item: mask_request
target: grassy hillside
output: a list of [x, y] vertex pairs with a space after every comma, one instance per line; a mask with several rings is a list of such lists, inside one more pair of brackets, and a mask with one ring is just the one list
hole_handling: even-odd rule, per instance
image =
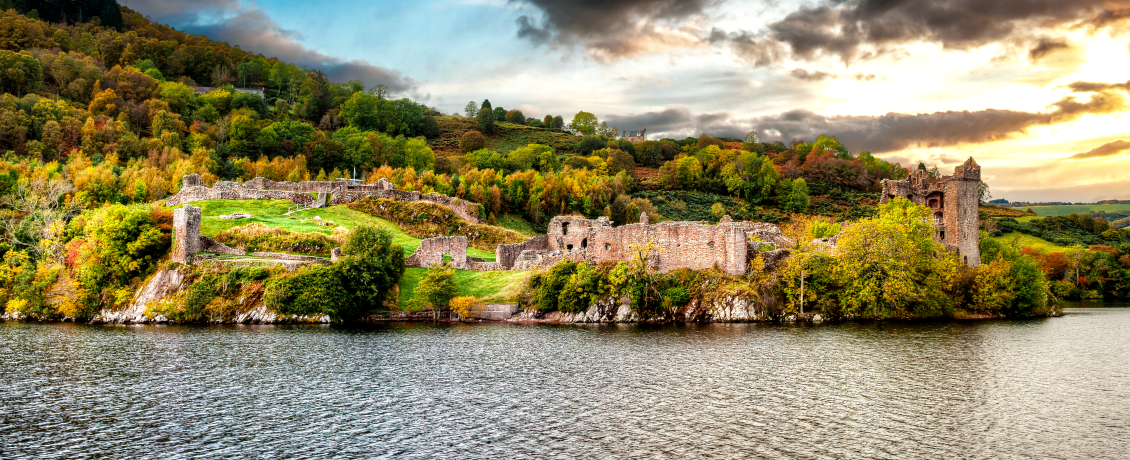
[[[455, 280], [461, 296], [476, 296], [487, 302], [513, 302], [525, 283], [528, 273], [523, 271], [477, 271], [455, 270]], [[403, 309], [408, 307], [415, 296], [414, 290], [428, 269], [423, 268], [407, 268], [405, 273], [400, 282], [399, 306]]]
[[[579, 138], [571, 134], [559, 132], [552, 132], [545, 129], [503, 122], [496, 124], [496, 132], [485, 134], [485, 140], [486, 148], [502, 152], [506, 152], [534, 143], [546, 145], [553, 147], [560, 153], [573, 152]], [[475, 120], [469, 118], [450, 116], [441, 116], [436, 118], [442, 132], [440, 138], [429, 141], [430, 147], [437, 152], [460, 152], [459, 141], [465, 132], [479, 129]]]
[[[421, 239], [410, 235], [396, 225], [384, 219], [351, 209], [343, 205], [299, 211], [289, 216], [284, 215], [288, 207], [294, 204], [287, 200], [208, 200], [189, 204], [202, 208], [201, 234], [212, 237], [225, 230], [253, 223], [258, 223], [271, 227], [299, 233], [310, 233], [314, 232], [331, 235], [334, 227], [318, 225], [313, 218], [317, 216], [350, 230], [360, 224], [372, 224], [389, 231], [392, 235], [394, 243], [402, 246], [407, 257], [419, 247]], [[468, 255], [482, 258], [487, 261], [495, 261], [495, 255], [493, 251], [469, 248]], [[242, 213], [251, 214], [254, 218], [232, 220], [220, 219], [219, 215]]]
[[990, 217], [1006, 217], [1021, 218], [1034, 216], [1025, 210], [1017, 208], [1004, 208], [993, 206], [979, 206], [979, 212]]
[[1039, 216], [1045, 217], [1052, 216], [1061, 216], [1068, 215], [1073, 213], [1078, 214], [1092, 213], [1100, 211], [1111, 213], [1123, 213], [1130, 212], [1130, 204], [1091, 204], [1087, 205], [1065, 205], [1043, 206], [1034, 206], [1030, 208]]
[[1010, 233], [997, 237], [990, 238], [999, 241], [1007, 245], [1011, 245], [1015, 244], [1016, 247], [1021, 248], [1030, 247], [1047, 253], [1066, 252], [1071, 248], [1060, 246], [1038, 237], [1020, 233]]

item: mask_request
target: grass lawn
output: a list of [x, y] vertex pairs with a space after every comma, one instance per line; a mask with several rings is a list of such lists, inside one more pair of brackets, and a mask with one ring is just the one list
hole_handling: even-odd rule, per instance
[[1066, 205], [1044, 206], [1034, 206], [1030, 208], [1038, 215], [1046, 217], [1049, 216], [1059, 216], [1068, 215], [1072, 213], [1083, 214], [1098, 211], [1104, 211], [1109, 213], [1130, 211], [1130, 204], [1092, 204], [1090, 205]]
[[1004, 244], [1011, 244], [1015, 242], [1018, 248], [1031, 247], [1047, 253], [1064, 252], [1068, 251], [1070, 248], [1058, 245], [1038, 237], [1030, 235], [1014, 232], [998, 237], [993, 238]]
[[[317, 216], [349, 229], [365, 223], [372, 224], [387, 230], [392, 234], [394, 244], [402, 245], [406, 257], [412, 254], [420, 245], [420, 239], [411, 236], [389, 221], [350, 209], [344, 205], [298, 211], [289, 216], [284, 215], [289, 207], [294, 205], [288, 200], [209, 200], [189, 203], [202, 209], [201, 235], [212, 237], [225, 230], [252, 223], [258, 223], [271, 227], [299, 233], [314, 233], [332, 234], [333, 227], [323, 226], [315, 224], [312, 219]], [[468, 247], [468, 255], [482, 258], [487, 261], [495, 261], [495, 253]], [[222, 220], [218, 216], [244, 212], [255, 217], [249, 219]]]
[[[524, 271], [477, 271], [455, 270], [455, 281], [459, 289], [459, 296], [474, 296], [489, 302], [513, 302], [520, 290], [529, 273]], [[414, 297], [415, 288], [426, 273], [427, 268], [407, 268], [405, 273], [400, 282], [400, 295], [399, 302], [402, 309], [406, 308]]]

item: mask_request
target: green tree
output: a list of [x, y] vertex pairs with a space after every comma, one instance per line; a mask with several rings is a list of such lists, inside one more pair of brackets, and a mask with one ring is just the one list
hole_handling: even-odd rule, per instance
[[505, 113], [506, 121], [512, 123], [522, 125], [526, 125], [526, 119], [524, 115], [521, 111], [515, 109], [509, 111]]
[[27, 53], [22, 51], [18, 53], [0, 49], [0, 91], [14, 94], [18, 96], [38, 90], [42, 82], [43, 72], [40, 62]]
[[843, 287], [840, 293], [841, 304], [844, 312], [852, 315], [882, 318], [897, 314], [910, 312], [930, 316], [945, 314], [953, 309], [952, 298], [946, 291], [957, 273], [959, 264], [956, 256], [935, 240], [929, 208], [917, 205], [903, 198], [896, 198], [880, 207], [878, 216], [857, 221], [839, 235], [834, 273]]
[[413, 168], [419, 171], [430, 170], [434, 168], [435, 160], [435, 156], [433, 151], [428, 145], [426, 141], [415, 138], [411, 138], [406, 140], [403, 151], [405, 166]]
[[464, 113], [467, 118], [472, 118], [476, 116], [478, 112], [478, 105], [475, 101], [471, 101], [464, 107]]
[[193, 89], [179, 82], [164, 82], [159, 84], [160, 94], [160, 99], [168, 103], [173, 112], [181, 114], [186, 114], [193, 105], [196, 98], [195, 93]]
[[[479, 112], [477, 118], [478, 127], [482, 133], [486, 134], [493, 133], [495, 121], [494, 113], [490, 108], [484, 107]], [[489, 104], [489, 101], [484, 101], [484, 104]]]
[[392, 243], [392, 236], [388, 231], [370, 224], [362, 224], [353, 229], [342, 248], [342, 258], [335, 265], [340, 271], [344, 289], [353, 295], [355, 308], [338, 314], [344, 319], [351, 319], [365, 310], [369, 310], [381, 306], [387, 297], [389, 292], [399, 281], [405, 270], [403, 250], [400, 246]]
[[418, 284], [414, 292], [417, 300], [424, 306], [433, 309], [433, 319], [438, 319], [438, 313], [441, 308], [449, 305], [451, 299], [458, 295], [458, 288], [454, 280], [455, 273], [450, 263], [446, 263], [428, 269], [425, 275]]
[[327, 111], [331, 108], [333, 101], [333, 96], [330, 83], [327, 76], [321, 71], [315, 70], [308, 72], [308, 77], [304, 83], [304, 92], [306, 97], [305, 104], [305, 115], [307, 119], [317, 122], [320, 121]]
[[378, 130], [381, 124], [380, 115], [380, 110], [381, 100], [375, 96], [368, 95], [363, 92], [357, 92], [341, 106], [341, 114], [348, 124], [350, 126], [356, 127], [362, 130]]
[[596, 116], [591, 113], [583, 111], [579, 111], [573, 118], [570, 124], [572, 130], [589, 135], [596, 134], [598, 124]]

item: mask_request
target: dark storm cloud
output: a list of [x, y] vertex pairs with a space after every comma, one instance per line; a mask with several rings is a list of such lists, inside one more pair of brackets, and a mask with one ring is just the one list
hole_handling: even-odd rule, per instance
[[1029, 52], [1029, 59], [1032, 61], [1036, 61], [1051, 53], [1056, 50], [1065, 49], [1069, 47], [1065, 40], [1059, 39], [1041, 38], [1033, 48]]
[[539, 8], [543, 14], [541, 19], [527, 15], [518, 18], [518, 37], [540, 44], [583, 46], [598, 56], [618, 58], [656, 49], [655, 42], [671, 46], [718, 45], [727, 44], [739, 58], [756, 66], [768, 65], [787, 57], [810, 61], [827, 55], [849, 62], [888, 53], [906, 43], [917, 41], [938, 43], [947, 48], [966, 49], [1000, 41], [1031, 44], [1034, 60], [1066, 43], [1039, 39], [1039, 32], [1052, 29], [1088, 26], [1092, 28], [1113, 27], [1130, 17], [1130, 0], [825, 0], [815, 5], [800, 7], [757, 31], [712, 29], [675, 40], [666, 31], [677, 29], [692, 19], [707, 18], [706, 9], [725, 0], [616, 0], [611, 2], [595, 0], [510, 0]]
[[951, 111], [920, 114], [889, 113], [881, 116], [823, 115], [807, 110], [794, 110], [775, 115], [738, 120], [725, 112], [695, 115], [687, 107], [674, 107], [661, 111], [629, 116], [607, 116], [608, 124], [624, 129], [644, 129], [671, 137], [696, 136], [701, 133], [727, 137], [743, 137], [748, 131], [756, 129], [763, 140], [788, 142], [794, 139], [813, 139], [820, 135], [833, 135], [850, 148], [859, 151], [868, 150], [876, 153], [891, 152], [913, 147], [942, 147], [963, 144], [975, 144], [1011, 138], [1034, 127], [1074, 121], [1087, 114], [1106, 114], [1130, 110], [1130, 100], [1119, 91], [1122, 87], [1097, 89], [1078, 83], [1085, 88], [1077, 92], [1092, 93], [1084, 101], [1071, 95], [1056, 102], [1043, 112], [1032, 112], [992, 109], [976, 111]]
[[1118, 140], [1103, 145], [1086, 152], [1079, 153], [1072, 155], [1069, 159], [1075, 160], [1078, 159], [1087, 159], [1113, 156], [1130, 150], [1130, 141], [1124, 140]]
[[358, 80], [370, 87], [380, 84], [386, 85], [394, 93], [410, 92], [416, 87], [416, 83], [395, 70], [382, 67], [360, 60], [348, 60], [311, 50], [298, 41], [302, 36], [297, 32], [283, 28], [263, 11], [235, 0], [123, 0], [123, 4], [149, 17], [155, 21], [169, 24], [180, 29], [237, 45], [242, 49], [322, 71], [334, 82]]
[[514, 3], [531, 5], [542, 11], [542, 20], [526, 15], [517, 18], [518, 37], [530, 40], [536, 44], [559, 46], [582, 45], [598, 57], [614, 59], [661, 47], [685, 46], [701, 43], [701, 39], [684, 34], [678, 35], [671, 33], [671, 28], [676, 28], [689, 18], [701, 16], [705, 8], [713, 4], [714, 0], [510, 0]]
[[[828, 55], [848, 62], [886, 53], [900, 44], [916, 41], [939, 43], [947, 48], [966, 49], [1000, 41], [1032, 42], [1036, 31], [1087, 23], [1095, 27], [1110, 26], [1124, 18], [1129, 13], [1120, 7], [1130, 6], [1129, 0], [1000, 0], [994, 1], [972, 0], [858, 0], [840, 1], [832, 0], [816, 6], [800, 8], [756, 33], [744, 31], [728, 33], [713, 32], [711, 36], [715, 43], [725, 40], [739, 57], [755, 65], [767, 65], [786, 56], [809, 61]], [[1055, 40], [1036, 44], [1032, 55], [1037, 58], [1058, 47]]]

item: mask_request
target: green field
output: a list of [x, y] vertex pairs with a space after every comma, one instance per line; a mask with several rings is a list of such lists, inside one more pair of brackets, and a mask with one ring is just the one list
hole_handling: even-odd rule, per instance
[[1030, 247], [1048, 253], [1065, 252], [1071, 249], [1067, 247], [1057, 245], [1041, 238], [1035, 236], [1019, 233], [1011, 233], [998, 237], [992, 238], [1006, 245], [1016, 244], [1016, 247], [1021, 248]]
[[1130, 211], [1130, 204], [1092, 204], [1088, 205], [1065, 205], [1043, 206], [1034, 206], [1030, 208], [1038, 215], [1044, 217], [1069, 215], [1073, 213], [1080, 214], [1084, 214], [1098, 211], [1102, 211], [1110, 213]]
[[[371, 224], [387, 230], [392, 234], [394, 244], [400, 245], [404, 250], [406, 256], [410, 255], [420, 246], [420, 239], [407, 234], [397, 226], [389, 221], [353, 210], [343, 205], [298, 211], [289, 216], [283, 214], [294, 204], [287, 200], [210, 200], [189, 203], [202, 209], [201, 235], [212, 237], [225, 230], [252, 223], [258, 223], [271, 227], [299, 233], [314, 233], [332, 234], [333, 227], [319, 225], [312, 219], [317, 216], [350, 230], [360, 224]], [[468, 255], [482, 258], [487, 261], [495, 261], [495, 253], [468, 247]], [[233, 213], [247, 213], [254, 218], [229, 220], [218, 217]]]
[[[529, 273], [522, 271], [477, 271], [455, 270], [455, 281], [459, 288], [459, 296], [474, 296], [489, 302], [513, 302], [520, 291]], [[427, 268], [407, 268], [400, 282], [399, 302], [402, 309], [407, 308], [414, 297], [415, 288], [426, 273]]]

